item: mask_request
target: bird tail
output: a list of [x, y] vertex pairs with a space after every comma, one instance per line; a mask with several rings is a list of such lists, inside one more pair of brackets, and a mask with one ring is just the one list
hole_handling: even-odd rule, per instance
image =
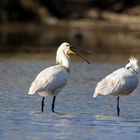
[[94, 98], [100, 95], [98, 92], [95, 92], [93, 95]]
[[31, 86], [28, 93], [30, 95], [32, 95], [36, 93], [37, 92], [33, 90]]
[[28, 94], [31, 95], [35, 94], [35, 92], [33, 92], [29, 91]]

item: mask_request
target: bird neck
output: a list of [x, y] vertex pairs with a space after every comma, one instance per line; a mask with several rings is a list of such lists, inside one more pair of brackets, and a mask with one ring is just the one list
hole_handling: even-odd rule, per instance
[[70, 56], [67, 56], [63, 53], [59, 54], [57, 54], [56, 59], [56, 63], [61, 65], [66, 68], [66, 69], [69, 73], [70, 69], [70, 63], [71, 61]]

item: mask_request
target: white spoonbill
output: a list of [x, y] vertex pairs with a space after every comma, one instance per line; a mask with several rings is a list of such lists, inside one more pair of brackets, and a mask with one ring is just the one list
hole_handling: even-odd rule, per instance
[[[65, 42], [64, 44], [63, 42], [57, 50], [56, 59], [56, 65], [54, 66], [49, 67], [45, 69], [38, 74], [36, 78], [32, 83], [30, 88], [28, 94], [31, 94], [30, 95], [38, 93], [39, 95], [43, 97], [42, 100], [41, 105], [41, 109], [42, 113], [44, 109], [44, 102], [45, 96], [47, 96], [52, 95], [53, 97], [52, 108], [52, 112], [54, 112], [54, 108], [55, 100], [57, 95], [63, 88], [65, 86], [69, 76], [70, 68], [70, 55], [72, 54], [76, 54], [81, 57], [79, 54], [73, 51], [74, 48], [70, 46], [70, 44]], [[90, 62], [82, 57], [87, 63], [91, 63]]]
[[118, 116], [120, 115], [119, 100], [119, 96], [124, 96], [128, 95], [137, 87], [138, 83], [138, 68], [139, 70], [138, 64], [138, 60], [136, 58], [132, 57], [128, 60], [131, 61], [124, 67], [126, 68], [121, 68], [115, 71], [107, 76], [98, 83], [95, 89], [95, 92], [93, 96], [94, 97], [101, 95], [112, 95], [117, 97], [117, 112]]

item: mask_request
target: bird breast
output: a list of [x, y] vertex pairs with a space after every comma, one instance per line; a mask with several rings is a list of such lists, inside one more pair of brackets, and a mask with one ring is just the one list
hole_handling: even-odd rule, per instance
[[117, 96], [124, 95], [128, 95], [137, 87], [138, 83], [138, 79], [137, 75], [124, 68], [122, 68], [112, 73], [106, 77], [98, 83], [96, 89], [95, 88], [95, 93], [98, 93], [102, 95], [110, 95]]
[[56, 94], [62, 90], [62, 89], [65, 85], [68, 79], [68, 73], [66, 69], [63, 66], [59, 65], [55, 65], [57, 66], [53, 66], [43, 70], [44, 71], [41, 71], [33, 82], [31, 86], [30, 90], [34, 91], [34, 93], [39, 92], [39, 94], [43, 96], [47, 95]]

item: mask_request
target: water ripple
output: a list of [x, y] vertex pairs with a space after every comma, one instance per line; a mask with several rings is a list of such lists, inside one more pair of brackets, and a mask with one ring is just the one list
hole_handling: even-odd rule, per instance
[[125, 139], [129, 140], [133, 139], [137, 140], [140, 136], [140, 105], [139, 103], [140, 97], [139, 93], [140, 87], [138, 87], [134, 94], [128, 97], [123, 97], [120, 99], [121, 115], [118, 117], [116, 114], [116, 100], [112, 97], [101, 97], [94, 99], [92, 98], [93, 90], [97, 82], [103, 77], [109, 73], [119, 67], [123, 64], [99, 64], [89, 65], [77, 62], [73, 63], [71, 72], [71, 76], [67, 85], [64, 89], [58, 96], [56, 100], [56, 112], [52, 114], [51, 109], [52, 96], [45, 99], [45, 109], [44, 113], [40, 112], [40, 107], [41, 99], [38, 95], [30, 96], [27, 95], [28, 90], [31, 82], [35, 77], [37, 73], [46, 67], [53, 64], [52, 60], [50, 61], [33, 59], [29, 61], [25, 60], [16, 59], [6, 60], [2, 59], [0, 65], [1, 65], [0, 70], [1, 73], [0, 78], [0, 90], [0, 122], [2, 127], [0, 129], [0, 135], [1, 139], [6, 140], [12, 139], [29, 140], [44, 140], [48, 139], [53, 140], [78, 140], [76, 139], [85, 140], [90, 140], [94, 139], [99, 140], [106, 139], [121, 140]]

